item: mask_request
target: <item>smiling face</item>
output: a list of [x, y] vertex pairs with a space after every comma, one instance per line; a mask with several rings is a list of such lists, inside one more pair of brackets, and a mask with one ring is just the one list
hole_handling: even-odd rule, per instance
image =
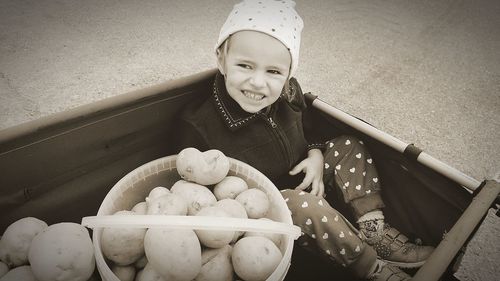
[[255, 31], [239, 31], [230, 37], [225, 50], [220, 51], [218, 56], [219, 68], [225, 76], [225, 85], [229, 94], [240, 106], [245, 111], [251, 113], [255, 113], [274, 103], [279, 97], [286, 81], [288, 77], [291, 63], [291, 57], [287, 48], [278, 40], [266, 34]]

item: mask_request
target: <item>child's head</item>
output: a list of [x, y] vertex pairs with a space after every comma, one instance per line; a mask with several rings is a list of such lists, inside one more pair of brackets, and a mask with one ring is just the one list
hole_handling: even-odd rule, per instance
[[221, 30], [216, 47], [219, 68], [226, 78], [226, 87], [231, 97], [247, 112], [256, 112], [275, 102], [279, 97], [286, 82], [295, 73], [298, 63], [300, 40], [300, 34], [303, 27], [302, 20], [295, 10], [293, 1], [247, 0], [234, 6], [232, 11]]

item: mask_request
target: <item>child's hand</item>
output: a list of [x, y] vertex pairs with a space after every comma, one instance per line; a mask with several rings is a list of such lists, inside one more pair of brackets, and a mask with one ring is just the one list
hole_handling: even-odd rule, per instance
[[324, 161], [322, 153], [319, 149], [312, 149], [308, 151], [308, 157], [295, 166], [289, 173], [291, 175], [295, 175], [302, 171], [306, 174], [301, 184], [294, 189], [304, 190], [311, 186], [311, 194], [322, 197], [324, 194], [323, 171]]

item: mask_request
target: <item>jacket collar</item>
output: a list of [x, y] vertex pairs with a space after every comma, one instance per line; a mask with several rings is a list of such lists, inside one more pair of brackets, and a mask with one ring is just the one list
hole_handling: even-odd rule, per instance
[[225, 124], [230, 130], [234, 131], [245, 126], [255, 120], [260, 115], [266, 115], [275, 111], [278, 103], [284, 103], [294, 111], [303, 111], [306, 107], [302, 91], [296, 79], [292, 77], [289, 81], [289, 92], [285, 94], [284, 91], [280, 96], [277, 103], [276, 101], [270, 108], [264, 109], [256, 113], [249, 113], [243, 110], [235, 100], [231, 98], [225, 86], [224, 76], [219, 72], [217, 72], [213, 85], [213, 91], [212, 100], [215, 105]]
[[213, 86], [213, 91], [212, 100], [214, 103], [225, 124], [229, 129], [233, 131], [245, 126], [257, 117], [261, 113], [249, 113], [243, 110], [235, 100], [231, 98], [226, 89], [223, 76], [219, 71], [216, 75], [215, 80]]

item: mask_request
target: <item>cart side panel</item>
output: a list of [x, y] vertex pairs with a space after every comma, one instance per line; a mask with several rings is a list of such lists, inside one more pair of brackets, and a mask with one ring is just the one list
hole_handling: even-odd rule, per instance
[[[205, 89], [212, 72], [189, 78], [181, 83], [174, 81], [173, 86], [168, 83], [162, 87], [155, 87], [137, 93], [138, 97], [133, 93], [99, 102], [50, 118], [25, 125], [22, 129], [16, 128], [0, 133], [0, 183], [1, 187], [0, 206], [0, 229], [4, 229], [15, 220], [28, 216], [34, 216], [51, 223], [66, 221], [80, 222], [83, 216], [95, 215], [102, 200], [112, 186], [127, 173], [142, 164], [170, 153], [169, 142], [176, 136], [172, 134], [174, 116], [182, 106]], [[23, 131], [24, 133], [12, 133], [12, 131]]]

